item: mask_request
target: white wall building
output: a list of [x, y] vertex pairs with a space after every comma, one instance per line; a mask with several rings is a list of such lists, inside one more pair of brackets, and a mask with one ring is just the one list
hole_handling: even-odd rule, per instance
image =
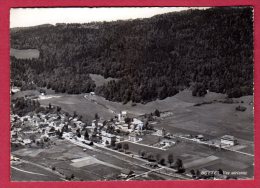
[[117, 139], [115, 135], [108, 133], [107, 133], [103, 131], [102, 132], [102, 136], [101, 134], [102, 138], [102, 143], [105, 144], [106, 144], [107, 141], [109, 145], [110, 144], [113, 142], [116, 142], [116, 138]]
[[233, 137], [235, 136], [227, 135], [225, 135], [221, 137], [221, 144], [233, 146], [237, 144], [237, 140]]

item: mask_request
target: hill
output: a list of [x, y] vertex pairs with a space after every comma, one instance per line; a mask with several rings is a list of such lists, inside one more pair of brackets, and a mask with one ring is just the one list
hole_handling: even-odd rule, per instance
[[[192, 10], [180, 12], [176, 12], [155, 16], [151, 18], [125, 21], [105, 22], [100, 22], [85, 24], [60, 24], [50, 27], [39, 27], [11, 32], [11, 47], [17, 49], [38, 49], [40, 53], [40, 58], [31, 60], [11, 59], [11, 67], [12, 71], [11, 78], [14, 84], [25, 89], [31, 89], [36, 86], [51, 88], [58, 92], [64, 92], [76, 94], [93, 91], [109, 100], [124, 102], [146, 102], [175, 95], [181, 90], [188, 87], [193, 87], [193, 95], [198, 96], [204, 95], [207, 89], [214, 92], [224, 93], [231, 97], [239, 97], [245, 95], [251, 95], [253, 91], [253, 25], [252, 8], [248, 7], [231, 8], [223, 7], [204, 10]], [[101, 86], [96, 87], [88, 74], [98, 74], [106, 77], [117, 78], [117, 81], [112, 80]]]

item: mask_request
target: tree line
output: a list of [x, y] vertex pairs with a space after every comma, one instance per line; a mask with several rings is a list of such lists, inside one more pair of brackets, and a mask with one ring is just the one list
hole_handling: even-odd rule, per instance
[[[157, 99], [162, 99], [174, 95], [183, 89], [194, 85], [193, 96], [204, 96], [206, 90], [228, 94], [229, 97], [239, 97], [245, 95], [251, 95], [253, 91], [253, 26], [252, 7], [226, 8], [221, 8], [212, 8], [205, 10], [191, 10], [164, 14], [145, 19], [139, 19], [128, 21], [100, 22], [85, 24], [65, 24], [49, 25], [11, 31], [11, 44], [12, 48], [20, 49], [35, 48], [40, 51], [40, 58], [31, 60], [11, 59], [11, 78], [16, 85], [26, 88], [36, 86], [51, 88], [58, 92], [81, 93], [93, 91], [109, 100], [127, 103], [128, 101], [137, 102], [146, 102]], [[99, 74], [105, 77], [119, 78], [117, 81], [113, 80], [102, 86], [96, 87], [94, 83], [89, 76], [89, 73]]]

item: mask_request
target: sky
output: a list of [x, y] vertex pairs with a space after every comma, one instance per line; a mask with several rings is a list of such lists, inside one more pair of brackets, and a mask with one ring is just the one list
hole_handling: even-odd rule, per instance
[[[10, 11], [10, 28], [17, 27], [25, 27], [39, 25], [43, 24], [70, 23], [87, 23], [95, 21], [110, 21], [131, 19], [142, 18], [148, 18], [156, 15], [170, 12], [186, 10], [192, 8], [188, 7], [155, 7], [149, 8], [145, 7], [121, 8], [123, 7], [118, 8], [114, 7], [115, 8], [12, 8]], [[206, 9], [204, 8], [198, 8], [201, 9]]]

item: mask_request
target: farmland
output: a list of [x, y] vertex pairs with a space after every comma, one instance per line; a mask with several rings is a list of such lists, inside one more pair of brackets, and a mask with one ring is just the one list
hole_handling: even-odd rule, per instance
[[[78, 147], [72, 144], [67, 141], [57, 140], [56, 145], [49, 149], [44, 150], [36, 155], [30, 156], [19, 155], [19, 150], [13, 153], [22, 159], [28, 160], [34, 163], [36, 163], [45, 167], [54, 167], [57, 169], [55, 171], [66, 176], [71, 176], [69, 175], [74, 174], [76, 180], [86, 180], [90, 181], [99, 180], [116, 180], [122, 169], [126, 168], [134, 170], [137, 174], [142, 173], [150, 170], [140, 166], [130, 161], [137, 161], [129, 156], [122, 155], [114, 152], [105, 150], [101, 148], [94, 150], [88, 149], [84, 152], [81, 147]], [[14, 176], [12, 176], [13, 180], [19, 180], [20, 176], [24, 177], [24, 173], [18, 171], [14, 171]], [[39, 167], [34, 169], [28, 169], [38, 173], [43, 172]], [[33, 175], [31, 180], [35, 180]], [[50, 171], [47, 175], [51, 175]], [[55, 181], [59, 181], [58, 177]], [[23, 167], [25, 169], [29, 168]], [[137, 160], [139, 163], [141, 162]]]

